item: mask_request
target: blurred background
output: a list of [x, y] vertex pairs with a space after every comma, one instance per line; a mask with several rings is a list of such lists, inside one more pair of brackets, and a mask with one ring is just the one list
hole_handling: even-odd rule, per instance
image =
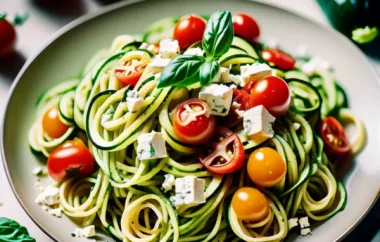
[[[0, 117], [2, 116], [10, 87], [17, 74], [28, 58], [38, 51], [51, 37], [55, 32], [68, 23], [85, 14], [94, 12], [105, 6], [118, 1], [119, 0], [0, 0], [0, 58], [0, 82]], [[260, 0], [261, 2], [273, 4], [312, 19], [324, 25], [329, 25], [337, 29], [350, 38], [364, 51], [375, 68], [380, 72], [380, 0]], [[0, 166], [0, 217], [8, 217], [17, 221], [28, 228], [31, 235], [39, 241], [51, 241], [48, 237], [30, 220], [17, 201], [12, 192], [4, 173], [3, 166]], [[380, 242], [380, 202], [378, 201], [368, 215], [350, 235], [344, 239], [344, 242], [369, 241]], [[1, 14], [6, 11], [7, 16]]]

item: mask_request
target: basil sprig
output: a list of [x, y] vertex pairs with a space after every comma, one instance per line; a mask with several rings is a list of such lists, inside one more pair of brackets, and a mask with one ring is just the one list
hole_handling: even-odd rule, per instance
[[0, 241], [9, 242], [36, 242], [36, 240], [30, 236], [26, 228], [22, 226], [17, 222], [8, 218], [0, 217]]
[[220, 68], [219, 58], [229, 50], [233, 39], [234, 34], [232, 22], [232, 14], [228, 11], [218, 11], [213, 14], [207, 23], [202, 42], [202, 46], [206, 53], [206, 57], [191, 55], [182, 55], [175, 58], [166, 66], [161, 74], [160, 79], [158, 82], [157, 87], [161, 88], [170, 86], [185, 87], [199, 82], [203, 86], [208, 85], [218, 73]]

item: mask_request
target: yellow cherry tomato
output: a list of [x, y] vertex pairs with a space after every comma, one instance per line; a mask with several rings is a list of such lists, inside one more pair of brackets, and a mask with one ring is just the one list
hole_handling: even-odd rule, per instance
[[57, 106], [55, 106], [47, 111], [44, 115], [42, 122], [44, 132], [51, 138], [58, 138], [65, 134], [65, 133], [68, 129], [68, 126], [63, 123], [59, 118], [59, 111]]
[[247, 171], [250, 178], [254, 183], [262, 187], [272, 187], [281, 182], [286, 173], [286, 165], [284, 161], [277, 151], [271, 148], [265, 147], [256, 150], [250, 155], [247, 166]]
[[232, 207], [234, 211], [238, 218], [247, 221], [260, 221], [264, 219], [268, 215], [269, 211], [269, 204], [264, 194], [257, 189], [250, 187], [242, 187], [236, 191], [232, 199]]

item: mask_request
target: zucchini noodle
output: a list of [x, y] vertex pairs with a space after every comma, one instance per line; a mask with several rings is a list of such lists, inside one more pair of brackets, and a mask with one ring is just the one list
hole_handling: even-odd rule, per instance
[[[177, 241], [236, 241], [263, 242], [284, 240], [289, 232], [288, 219], [299, 216], [307, 216], [312, 220], [319, 221], [329, 219], [344, 208], [347, 200], [347, 193], [343, 184], [335, 176], [334, 163], [324, 152], [324, 143], [316, 132], [319, 121], [327, 116], [334, 116], [344, 123], [352, 123], [355, 130], [349, 138], [352, 155], [358, 154], [365, 144], [365, 130], [363, 124], [347, 107], [347, 97], [343, 90], [334, 80], [334, 76], [329, 71], [321, 70], [312, 76], [302, 72], [299, 67], [287, 72], [272, 65], [274, 72], [281, 74], [289, 85], [292, 95], [291, 107], [284, 116], [276, 120], [274, 127], [275, 135], [269, 139], [252, 139], [245, 135], [242, 125], [238, 125], [232, 129], [239, 136], [247, 155], [259, 147], [273, 147], [287, 164], [286, 176], [272, 189], [261, 189], [269, 201], [269, 213], [262, 221], [250, 222], [239, 220], [231, 206], [231, 197], [240, 187], [254, 186], [246, 174], [246, 167], [235, 173], [220, 175], [208, 171], [195, 157], [202, 146], [183, 143], [173, 129], [172, 112], [175, 105], [196, 95], [199, 91], [173, 87], [157, 88], [160, 72], [146, 67], [136, 85], [122, 85], [114, 73], [115, 68], [135, 60], [152, 62], [152, 47], [131, 35], [117, 36], [110, 48], [99, 50], [83, 69], [80, 80], [68, 80], [44, 92], [37, 102], [37, 115], [29, 133], [29, 143], [32, 151], [48, 157], [55, 149], [66, 141], [75, 137], [88, 140], [87, 144], [96, 161], [98, 168], [89, 177], [69, 178], [60, 184], [60, 201], [63, 212], [83, 226], [94, 224], [99, 228], [111, 234], [114, 238], [124, 242]], [[204, 179], [206, 202], [198, 205], [185, 205], [176, 208], [169, 199], [175, 192], [160, 189], [167, 173], [177, 178], [192, 176]], [[256, 47], [242, 43], [238, 38], [229, 51], [221, 57], [221, 65], [232, 70], [240, 70], [240, 66], [263, 61]], [[139, 160], [137, 156], [137, 137], [153, 131], [160, 132], [167, 145], [168, 157], [151, 160]], [[43, 119], [45, 112], [56, 105], [59, 109], [59, 119], [70, 128], [59, 138], [51, 138], [43, 131]], [[157, 41], [165, 37], [165, 31], [172, 28], [178, 19], [168, 18], [155, 25], [144, 35], [144, 39]], [[137, 112], [129, 110], [126, 99], [130, 92], [135, 92], [144, 100]]]

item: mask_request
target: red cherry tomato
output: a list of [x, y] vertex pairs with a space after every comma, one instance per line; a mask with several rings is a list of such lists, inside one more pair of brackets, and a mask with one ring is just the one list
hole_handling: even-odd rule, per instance
[[12, 24], [11, 24], [5, 19], [1, 19], [0, 17], [0, 58], [9, 56], [13, 51], [16, 40], [16, 32]]
[[123, 67], [116, 67], [114, 71], [114, 74], [117, 79], [121, 82], [126, 85], [130, 85], [135, 86], [141, 77], [144, 70], [150, 61], [151, 60], [147, 60], [141, 61], [133, 60], [125, 64], [127, 65]]
[[231, 107], [229, 113], [227, 117], [227, 126], [230, 127], [234, 126], [238, 124], [243, 120], [243, 116], [239, 115], [239, 112], [248, 110], [253, 107], [253, 103], [252, 99], [248, 93], [243, 90], [240, 90], [234, 87], [233, 92], [233, 99]]
[[322, 122], [320, 128], [320, 134], [324, 142], [326, 152], [331, 155], [335, 155], [340, 156], [344, 158], [349, 152], [350, 148], [349, 142], [346, 135], [345, 131], [341, 124], [335, 118], [331, 117], [326, 117]]
[[230, 173], [234, 172], [240, 169], [244, 163], [244, 159], [245, 155], [243, 146], [237, 134], [224, 127], [218, 127], [215, 131], [213, 138], [206, 144], [202, 153], [200, 154], [199, 159], [207, 169], [213, 172], [221, 174]]
[[275, 76], [270, 76], [261, 80], [256, 83], [251, 91], [251, 95], [253, 102], [253, 106], [263, 105], [273, 116], [278, 118], [286, 113], [288, 109], [290, 104], [291, 96], [289, 87], [285, 81], [279, 77]]
[[257, 83], [257, 80], [252, 80], [250, 81], [244, 85], [244, 86], [242, 90], [243, 90], [248, 93], [251, 93], [251, 91], [256, 83]]
[[82, 144], [78, 144], [75, 142], [70, 142], [72, 143], [67, 143], [59, 147], [54, 151], [50, 155], [47, 162], [47, 166], [49, 174], [54, 180], [58, 182], [62, 182], [69, 177], [73, 177], [84, 176], [88, 175], [93, 171], [95, 163], [95, 159], [87, 148]]
[[51, 138], [58, 138], [65, 134], [69, 127], [62, 122], [59, 117], [59, 111], [57, 106], [55, 106], [47, 111], [44, 115], [43, 117], [42, 124], [44, 132]]
[[253, 17], [247, 14], [241, 13], [242, 14], [237, 14], [233, 17], [232, 21], [234, 29], [235, 34], [242, 37], [247, 40], [251, 42], [252, 42], [260, 35], [260, 31], [259, 27], [257, 23]]
[[210, 115], [210, 109], [207, 103], [199, 98], [194, 98], [183, 102], [177, 105], [174, 111], [173, 120], [173, 125], [174, 131], [177, 135], [181, 141], [191, 144], [201, 144], [205, 142], [210, 139], [213, 134], [215, 130], [215, 117]]
[[264, 49], [261, 54], [263, 59], [267, 61], [284, 70], [289, 70], [294, 69], [296, 62], [294, 58], [287, 54], [279, 50], [273, 49]]
[[181, 51], [182, 50], [188, 47], [192, 44], [202, 40], [204, 31], [205, 31], [206, 26], [206, 22], [202, 17], [195, 15], [189, 15], [181, 18], [176, 25], [173, 34], [173, 38], [177, 40], [178, 40]]

